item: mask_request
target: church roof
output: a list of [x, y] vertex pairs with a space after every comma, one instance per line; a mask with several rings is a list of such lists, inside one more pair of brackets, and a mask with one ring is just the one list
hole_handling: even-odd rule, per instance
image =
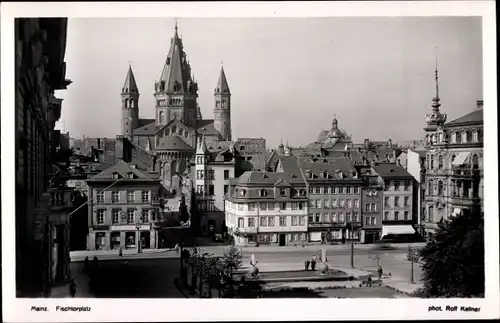
[[98, 174], [89, 179], [90, 181], [95, 180], [114, 180], [113, 175], [117, 172], [122, 178], [130, 180], [127, 175], [131, 173], [135, 176], [133, 179], [152, 180], [156, 180], [148, 174], [134, 167], [134, 166], [121, 160], [116, 163]]
[[124, 85], [122, 89], [122, 93], [139, 93], [138, 89], [133, 72], [131, 67], [129, 64], [129, 67]]
[[160, 142], [156, 150], [178, 150], [176, 151], [183, 150], [192, 150], [194, 149], [190, 146], [183, 140], [179, 137], [179, 136], [176, 135], [172, 136], [168, 136], [161, 138]]
[[221, 69], [219, 77], [216, 88], [215, 89], [215, 93], [230, 94], [230, 90], [228, 84], [223, 67], [221, 67]]
[[209, 135], [207, 136], [213, 135], [217, 135], [220, 133], [215, 129], [214, 120], [197, 120], [196, 125], [196, 129], [199, 134], [204, 135]]
[[184, 51], [182, 40], [179, 38], [176, 24], [174, 36], [171, 40], [170, 49], [163, 68], [159, 81], [160, 88], [156, 90], [169, 93], [177, 92], [182, 93], [188, 91], [188, 81], [191, 81], [191, 69], [187, 61], [187, 57]]
[[473, 123], [477, 123], [482, 124], [483, 122], [483, 109], [478, 109], [461, 117], [451, 121], [445, 124], [445, 127], [455, 126], [465, 124]]
[[133, 134], [136, 135], [154, 135], [156, 132], [156, 123], [154, 119], [139, 119], [139, 127], [133, 130]]

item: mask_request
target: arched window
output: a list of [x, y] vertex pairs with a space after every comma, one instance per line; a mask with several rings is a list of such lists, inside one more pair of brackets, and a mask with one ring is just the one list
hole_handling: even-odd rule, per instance
[[474, 142], [478, 142], [479, 140], [478, 136], [478, 132], [476, 129], [474, 132], [473, 130], [472, 137], [472, 141]]
[[443, 133], [441, 133], [443, 132], [439, 133], [439, 141], [440, 143], [443, 142]]
[[456, 143], [457, 139], [457, 135], [456, 132], [452, 132], [451, 137], [451, 143]]
[[441, 169], [443, 168], [443, 156], [441, 155], [439, 155], [438, 160], [438, 168]]
[[431, 178], [428, 182], [428, 189], [429, 195], [433, 195], [434, 190], [433, 189], [433, 181]]
[[461, 137], [462, 135], [461, 142], [463, 143], [467, 143], [467, 131], [463, 131], [465, 132], [462, 132]]
[[125, 107], [127, 108], [129, 104], [129, 99], [125, 99]]
[[164, 123], [164, 113], [165, 112], [161, 111], [159, 113], [159, 123], [162, 124]]
[[134, 101], [132, 98], [130, 101], [130, 107], [133, 108], [134, 108]]
[[431, 155], [430, 158], [430, 169], [434, 169], [434, 155]]
[[443, 183], [444, 182], [440, 181], [438, 183], [438, 194], [439, 196], [443, 196], [444, 194], [444, 190]]
[[478, 155], [474, 154], [472, 160], [472, 168], [474, 169], [478, 169], [479, 167], [479, 162]]

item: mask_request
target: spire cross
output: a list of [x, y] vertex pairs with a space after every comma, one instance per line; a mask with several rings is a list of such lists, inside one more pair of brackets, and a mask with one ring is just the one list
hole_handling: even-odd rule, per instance
[[438, 48], [436, 45], [435, 50], [435, 73], [436, 91], [436, 100], [439, 100], [439, 92], [438, 75], [438, 55], [437, 48]]
[[128, 61], [129, 67], [131, 67], [131, 61], [130, 60]]

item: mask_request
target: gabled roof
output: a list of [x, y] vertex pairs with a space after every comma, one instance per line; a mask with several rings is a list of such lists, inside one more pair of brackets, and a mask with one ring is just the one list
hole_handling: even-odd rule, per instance
[[287, 181], [282, 178], [280, 178], [274, 185], [277, 187], [289, 187], [291, 186]]
[[221, 69], [219, 77], [216, 88], [215, 89], [215, 93], [228, 94], [230, 94], [230, 90], [228, 84], [223, 67], [221, 67]]
[[173, 135], [175, 136], [167, 136], [160, 139], [160, 143], [159, 144], [156, 148], [156, 150], [188, 150], [190, 151], [194, 149], [189, 145], [177, 135]]
[[483, 122], [483, 109], [478, 109], [461, 117], [451, 121], [447, 123], [445, 123], [444, 127], [449, 127], [456, 126], [464, 124], [471, 124], [469, 123], [476, 124], [482, 124]]
[[148, 125], [155, 122], [156, 121], [155, 119], [145, 118], [139, 118], [138, 121], [138, 128], [143, 126]]
[[123, 94], [128, 93], [134, 93], [139, 94], [138, 88], [136, 83], [135, 78], [131, 67], [129, 64], [129, 67], [124, 85], [122, 89], [122, 92]]
[[196, 125], [196, 130], [199, 134], [211, 136], [218, 135], [219, 133], [215, 128], [214, 124], [214, 120], [197, 120]]
[[152, 122], [145, 124], [144, 123], [150, 119], [140, 119], [139, 118], [140, 122], [142, 120], [143, 124], [143, 125], [133, 130], [133, 134], [136, 135], [151, 135], [151, 136], [155, 134], [157, 129], [156, 128], [156, 123], [154, 119]]
[[385, 179], [393, 178], [408, 179], [414, 179], [414, 177], [406, 170], [401, 166], [396, 165], [398, 164], [392, 163], [377, 163], [373, 168], [378, 175]]
[[90, 180], [114, 180], [113, 176], [116, 172], [123, 178], [127, 180], [134, 180], [127, 177], [129, 173], [134, 173], [134, 179], [149, 180], [154, 180], [154, 178], [142, 171], [137, 169], [130, 164], [123, 161], [118, 161], [118, 162], [91, 178]]

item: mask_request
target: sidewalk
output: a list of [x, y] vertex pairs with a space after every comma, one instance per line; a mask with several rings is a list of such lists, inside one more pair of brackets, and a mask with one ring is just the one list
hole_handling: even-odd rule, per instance
[[[84, 271], [84, 267], [80, 264], [75, 264], [71, 263], [71, 274], [74, 281], [76, 285], [76, 293], [75, 298], [93, 298], [94, 296], [90, 289], [88, 278], [87, 274]], [[61, 286], [54, 287], [51, 292], [51, 298], [71, 298], [69, 290], [69, 283]]]
[[118, 250], [106, 250], [84, 251], [70, 251], [70, 257], [72, 262], [80, 261], [84, 261], [85, 257], [88, 257], [90, 261], [95, 256], [97, 256], [99, 260], [111, 260], [127, 258], [132, 258], [136, 259], [145, 258], [153, 258], [159, 256], [169, 258], [174, 258], [179, 256], [174, 249], [143, 249], [139, 255], [136, 250], [130, 249], [128, 250], [123, 250], [123, 256], [120, 258]]

